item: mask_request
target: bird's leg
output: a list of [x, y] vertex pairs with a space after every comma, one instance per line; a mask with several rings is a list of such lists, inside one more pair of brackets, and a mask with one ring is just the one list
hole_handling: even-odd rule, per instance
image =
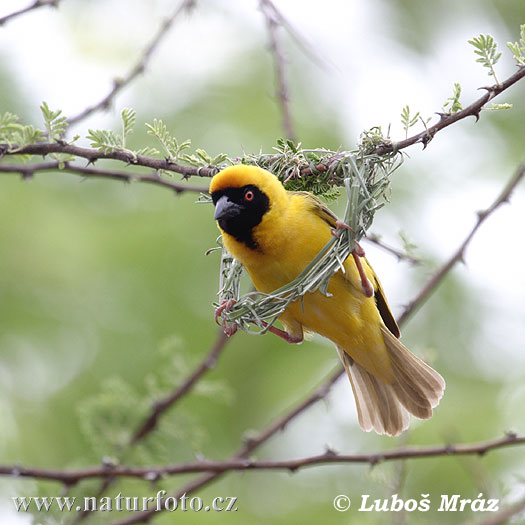
[[[278, 336], [288, 343], [295, 344], [300, 344], [303, 340], [303, 336], [295, 336], [297, 337], [292, 336], [285, 331], [271, 325], [268, 330], [269, 331]], [[268, 326], [268, 322], [263, 321], [262, 322], [265, 327]]]
[[[361, 285], [364, 293], [366, 297], [372, 297], [374, 294], [374, 290], [372, 285], [367, 277], [361, 262], [360, 258], [365, 256], [365, 252], [361, 245], [355, 240], [354, 241], [355, 246], [352, 252], [353, 257], [361, 280]], [[344, 222], [338, 219], [336, 222], [336, 229], [331, 231], [333, 235], [337, 236], [337, 230], [342, 229], [347, 229], [355, 233], [355, 231], [348, 225]]]
[[237, 323], [227, 323], [226, 320], [223, 320], [222, 323], [223, 324], [219, 323], [219, 318], [224, 310], [229, 311], [233, 306], [237, 302], [233, 299], [229, 299], [223, 301], [217, 308], [215, 312], [215, 319], [216, 323], [222, 326], [223, 332], [229, 337], [235, 334], [238, 328]]
[[364, 252], [360, 246], [356, 242], [356, 246], [352, 252], [352, 255], [354, 259], [358, 272], [360, 276], [362, 289], [366, 297], [373, 297], [374, 293], [374, 290], [372, 285], [367, 277], [363, 267], [361, 263], [360, 257], [364, 257]]

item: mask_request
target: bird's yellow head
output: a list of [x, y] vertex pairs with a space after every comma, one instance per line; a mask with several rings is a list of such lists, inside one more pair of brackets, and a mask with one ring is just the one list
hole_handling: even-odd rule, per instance
[[215, 217], [222, 231], [250, 248], [256, 248], [257, 244], [254, 235], [254, 230], [263, 220], [267, 220], [273, 215], [279, 214], [281, 209], [286, 205], [287, 193], [283, 186], [276, 176], [265, 170], [256, 166], [234, 165], [223, 170], [213, 177], [209, 190], [215, 206]]

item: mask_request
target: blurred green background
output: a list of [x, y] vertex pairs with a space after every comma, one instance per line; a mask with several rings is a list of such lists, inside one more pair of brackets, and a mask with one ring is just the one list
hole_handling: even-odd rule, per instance
[[[99, 180], [81, 180], [72, 174], [46, 173], [25, 181], [14, 175], [0, 175], [0, 463], [62, 468], [96, 465], [116, 457], [153, 402], [176, 387], [208, 351], [217, 334], [212, 305], [217, 293], [219, 254], [204, 255], [218, 235], [210, 205], [195, 205], [198, 194], [175, 195], [159, 187]], [[291, 108], [298, 137], [305, 146], [353, 149], [362, 130], [379, 124], [395, 138], [405, 138], [398, 118], [404, 104], [428, 117], [440, 110], [456, 81], [462, 83], [464, 106], [479, 96], [478, 87], [491, 83], [466, 41], [480, 33], [492, 33], [504, 54], [497, 69], [501, 80], [516, 70], [504, 43], [519, 39], [519, 23], [525, 23], [524, 0], [419, 2], [414, 0], [310, 3], [287, 0], [278, 5], [307, 44], [307, 54], [287, 32], [280, 30], [290, 79]], [[404, 328], [404, 343], [438, 369], [448, 382], [445, 396], [430, 422], [413, 421], [410, 431], [398, 438], [378, 437], [358, 429], [351, 389], [344, 378], [325, 401], [312, 407], [256, 452], [258, 458], [288, 458], [322, 453], [327, 445], [342, 453], [374, 452], [403, 446], [479, 441], [500, 437], [507, 430], [525, 433], [524, 292], [522, 226], [525, 219], [525, 191], [519, 187], [510, 204], [491, 217], [468, 249], [466, 263], [455, 268], [429, 302]], [[131, 146], [154, 145], [142, 124], [161, 117], [174, 135], [214, 154], [268, 151], [283, 134], [264, 18], [255, 2], [217, 2], [200, 1], [191, 15], [180, 18], [142, 75], [118, 97], [108, 113], [98, 113], [71, 130], [85, 137], [88, 128], [118, 128], [121, 107], [137, 109], [137, 123]], [[485, 457], [442, 457], [376, 465], [319, 466], [291, 474], [279, 472], [230, 473], [196, 494], [206, 502], [217, 496], [238, 496], [238, 513], [163, 513], [154, 523], [322, 523], [461, 523], [485, 518], [479, 512], [436, 513], [442, 493], [474, 499], [481, 492], [508, 505], [524, 496], [524, 448], [513, 447], [492, 452]], [[397, 314], [464, 238], [476, 220], [475, 211], [488, 206], [523, 159], [525, 148], [525, 89], [518, 84], [495, 101], [515, 104], [511, 111], [484, 112], [476, 125], [470, 118], [438, 134], [426, 151], [414, 147], [393, 180], [391, 203], [378, 214], [372, 230], [393, 246], [403, 247], [402, 236], [410, 240], [425, 264], [413, 267], [368, 244], [366, 250]], [[110, 88], [112, 78], [125, 74], [176, 3], [62, 0], [59, 9], [39, 9], [0, 27], [0, 112], [11, 111], [40, 126], [38, 107], [43, 99], [69, 116], [100, 99]], [[163, 418], [156, 432], [124, 459], [131, 465], [189, 461], [201, 456], [224, 460], [241, 446], [243, 435], [266, 426], [311, 392], [338, 362], [330, 343], [318, 339], [290, 347], [274, 336], [258, 337], [240, 333], [228, 345], [221, 358], [197, 388]], [[0, 478], [0, 523], [29, 524], [33, 517], [14, 511], [11, 496], [61, 495], [60, 484]], [[431, 512], [393, 514], [356, 511], [361, 494], [384, 499], [394, 492], [409, 500], [430, 493]], [[124, 480], [107, 493], [140, 496], [181, 487], [191, 476], [169, 478], [155, 484]], [[331, 503], [338, 494], [347, 494], [355, 502], [350, 512], [337, 512]], [[90, 481], [71, 488], [71, 495], [94, 495], [98, 484]], [[68, 515], [40, 514], [36, 523], [69, 523]], [[122, 520], [122, 512], [91, 517], [91, 524]], [[23, 5], [19, 1], [2, 2], [0, 16]], [[191, 179], [206, 188], [208, 180]]]

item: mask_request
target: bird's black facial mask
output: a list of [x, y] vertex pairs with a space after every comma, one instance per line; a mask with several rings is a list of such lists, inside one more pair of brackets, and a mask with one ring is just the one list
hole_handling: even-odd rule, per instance
[[215, 191], [212, 195], [212, 199], [215, 206], [215, 218], [222, 230], [231, 235], [240, 242], [253, 249], [257, 249], [257, 244], [253, 236], [253, 228], [260, 223], [264, 214], [270, 209], [269, 197], [254, 185], [248, 185], [241, 188], [227, 188], [223, 190]]

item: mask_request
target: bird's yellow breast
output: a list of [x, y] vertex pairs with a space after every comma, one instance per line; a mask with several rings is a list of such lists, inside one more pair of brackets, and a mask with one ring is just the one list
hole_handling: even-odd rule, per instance
[[[344, 263], [345, 272], [338, 271], [330, 281], [327, 296], [318, 291], [306, 294], [302, 300], [291, 304], [279, 318], [289, 334], [302, 335], [303, 329], [317, 333], [329, 339], [342, 348], [353, 348], [352, 357], [374, 375], [388, 382], [391, 378], [389, 361], [380, 329], [381, 319], [374, 300], [363, 295], [359, 274], [353, 260], [351, 256]], [[224, 233], [224, 242], [228, 251], [244, 265], [258, 291], [269, 293], [287, 284], [300, 274], [331, 238], [331, 227], [316, 213], [312, 212], [311, 203], [300, 194], [285, 193], [286, 200], [273, 206], [253, 232], [259, 249], [252, 249]], [[363, 259], [365, 270], [373, 282], [373, 272]]]

